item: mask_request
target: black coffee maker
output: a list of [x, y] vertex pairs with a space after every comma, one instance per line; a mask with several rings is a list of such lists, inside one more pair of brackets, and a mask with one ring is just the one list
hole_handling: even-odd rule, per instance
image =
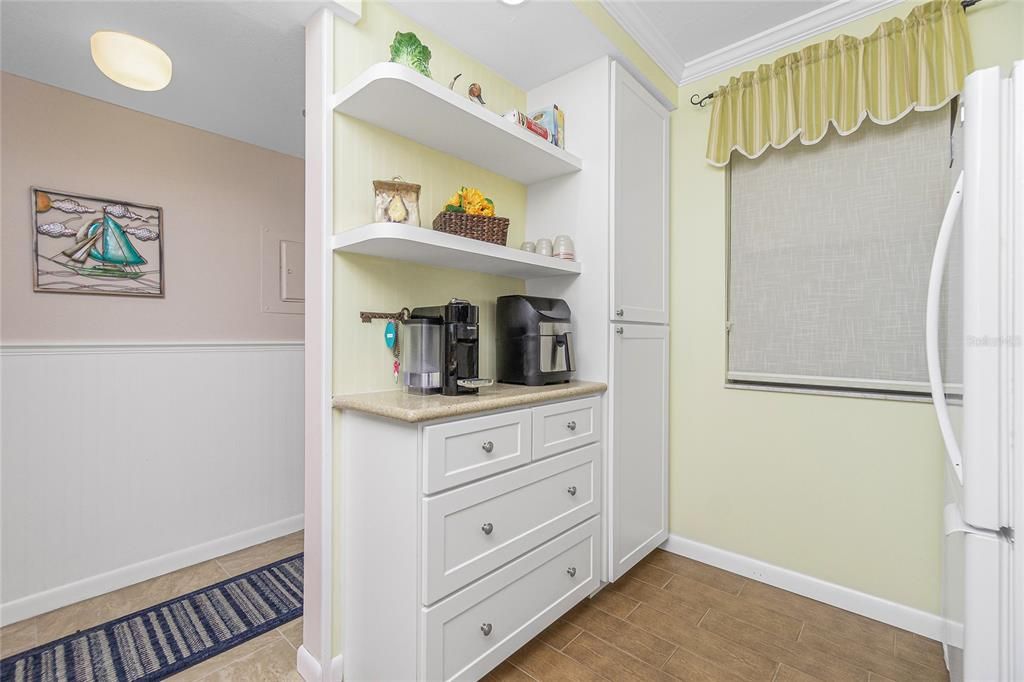
[[498, 381], [536, 386], [570, 381], [576, 368], [570, 308], [563, 299], [518, 295], [498, 297], [496, 312], [496, 360]]
[[410, 318], [428, 320], [441, 325], [440, 361], [441, 375], [441, 393], [448, 396], [475, 394], [481, 386], [491, 385], [493, 380], [479, 378], [479, 308], [465, 300], [453, 299], [445, 305], [415, 308], [411, 311]]

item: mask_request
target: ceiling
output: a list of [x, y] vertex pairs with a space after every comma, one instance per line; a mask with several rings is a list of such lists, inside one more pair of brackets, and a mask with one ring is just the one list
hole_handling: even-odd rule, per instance
[[[56, 0], [1, 0], [0, 5], [0, 66], [4, 71], [294, 156], [303, 156], [304, 52], [304, 23], [318, 7], [334, 5], [323, 0], [246, 0], [197, 2], [190, 0]], [[675, 81], [681, 84], [737, 64], [900, 0], [600, 0], [608, 12]], [[395, 8], [520, 87], [527, 90], [607, 54], [615, 58], [669, 105], [631, 60], [569, 0], [530, 0], [513, 7], [491, 0], [389, 0]], [[117, 30], [140, 36], [162, 47], [172, 57], [174, 73], [170, 86], [158, 92], [135, 92], [109, 80], [92, 64], [88, 38], [99, 29]]]
[[[322, 2], [185, 2], [53, 1], [3, 0], [0, 4], [0, 65], [4, 71], [140, 111], [294, 156], [304, 155], [304, 23]], [[160, 46], [173, 60], [173, 77], [167, 88], [156, 92], [139, 92], [120, 86], [103, 75], [92, 62], [89, 45], [90, 34], [104, 28], [135, 34]]]

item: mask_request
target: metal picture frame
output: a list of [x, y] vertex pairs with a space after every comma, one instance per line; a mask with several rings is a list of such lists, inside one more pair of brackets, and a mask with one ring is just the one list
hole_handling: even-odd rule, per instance
[[138, 202], [112, 199], [75, 192], [32, 186], [29, 192], [33, 239], [32, 257], [33, 291], [41, 293], [64, 293], [153, 298], [164, 298], [166, 289], [164, 259], [164, 212], [162, 207]]

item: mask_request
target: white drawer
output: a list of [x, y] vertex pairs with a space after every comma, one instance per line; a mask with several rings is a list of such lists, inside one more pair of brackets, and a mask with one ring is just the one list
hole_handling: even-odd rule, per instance
[[533, 408], [533, 459], [536, 460], [566, 451], [601, 439], [601, 397], [594, 397]]
[[425, 604], [430, 604], [517, 557], [600, 511], [601, 481], [600, 444], [590, 446], [424, 500], [423, 533], [424, 568], [422, 592]]
[[428, 494], [510, 469], [530, 461], [532, 422], [530, 410], [521, 410], [423, 427], [423, 441], [425, 462], [424, 473], [424, 492]]
[[600, 517], [595, 517], [549, 542], [459, 593], [431, 608], [422, 610], [421, 678], [431, 680], [477, 680], [593, 591], [599, 587]]

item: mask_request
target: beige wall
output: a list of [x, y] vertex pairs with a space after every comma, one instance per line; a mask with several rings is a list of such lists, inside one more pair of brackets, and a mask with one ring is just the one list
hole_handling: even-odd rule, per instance
[[[941, 564], [942, 446], [930, 404], [725, 389], [726, 245], [726, 173], [707, 164], [704, 158], [710, 111], [683, 104], [672, 118], [672, 250], [671, 529], [673, 533], [927, 611], [938, 612]], [[989, 0], [968, 11], [977, 67], [1008, 63], [1024, 56], [1024, 2]], [[906, 3], [809, 40], [815, 42], [840, 34], [865, 35], [891, 16], [905, 16], [913, 5]], [[692, 93], [706, 94], [730, 76], [801, 47], [792, 47], [680, 89], [679, 102], [687, 102]]]
[[[0, 338], [4, 344], [170, 341], [294, 341], [302, 339], [302, 315], [262, 313], [259, 306], [260, 230], [265, 226], [303, 239], [303, 160], [4, 73], [2, 85], [2, 233], [2, 297], [0, 301]], [[71, 192], [157, 205], [164, 209], [165, 299], [153, 299], [32, 292], [32, 222], [29, 189], [33, 185]]]

